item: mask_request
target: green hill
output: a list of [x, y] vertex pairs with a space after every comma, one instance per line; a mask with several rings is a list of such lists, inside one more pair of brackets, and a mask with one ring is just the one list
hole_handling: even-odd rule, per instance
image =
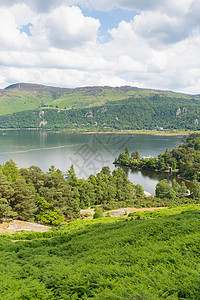
[[119, 87], [111, 87], [107, 86], [91, 87], [67, 88], [62, 88], [52, 87], [34, 84], [21, 83], [11, 85], [0, 91], [0, 115], [4, 115], [27, 110], [33, 110], [45, 106], [63, 109], [80, 108], [98, 106], [104, 105], [108, 101], [115, 101], [130, 98], [141, 98], [141, 97], [157, 95], [178, 98], [191, 99], [195, 96], [167, 91], [163, 91], [147, 89], [141, 89], [134, 87], [127, 86]]
[[172, 92], [137, 88], [128, 86], [120, 87], [83, 87], [71, 89], [51, 87], [33, 84], [28, 84], [23, 83], [12, 85], [0, 91], [0, 128], [33, 128], [60, 129], [93, 130], [107, 130], [111, 129], [122, 130], [135, 130], [146, 129], [151, 130], [155, 128], [174, 129], [183, 129], [200, 130], [200, 125], [199, 111], [200, 107], [200, 95], [195, 96]]
[[0, 275], [0, 295], [2, 300], [21, 299], [107, 299], [114, 300], [119, 299], [154, 300], [169, 299], [174, 300], [189, 299], [200, 300], [199, 258], [200, 230], [200, 205], [189, 205], [153, 212], [135, 213], [133, 218], [104, 218], [90, 221], [86, 220], [72, 222], [65, 226], [62, 230], [43, 233], [29, 233], [25, 232], [0, 236]]
[[88, 108], [68, 109], [42, 108], [34, 110], [31, 110], [0, 116], [0, 128], [34, 128], [57, 129], [68, 129], [92, 131], [102, 130], [151, 130], [155, 128], [167, 130], [175, 129], [196, 130], [200, 130], [200, 101], [196, 99], [192, 99], [176, 98], [157, 95], [138, 98], [131, 97], [127, 99], [115, 101], [107, 101], [105, 105], [101, 106], [96, 106]]

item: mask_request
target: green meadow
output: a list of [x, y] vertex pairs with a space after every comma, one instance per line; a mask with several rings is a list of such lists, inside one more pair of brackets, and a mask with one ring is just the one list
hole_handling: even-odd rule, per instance
[[189, 205], [167, 208], [163, 210], [133, 213], [131, 217], [126, 216], [118, 218], [105, 217], [92, 220], [79, 220], [71, 222], [58, 230], [52, 230], [44, 233], [28, 232], [23, 232], [12, 234], [1, 234], [0, 239], [0, 294], [2, 300], [19, 299], [131, 299], [143, 300], [178, 299], [200, 299], [200, 205]]

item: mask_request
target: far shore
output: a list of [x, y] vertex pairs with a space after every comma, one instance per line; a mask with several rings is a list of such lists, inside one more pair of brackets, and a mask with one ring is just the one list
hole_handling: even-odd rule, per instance
[[164, 136], [175, 136], [190, 135], [188, 134], [199, 132], [197, 131], [166, 131], [148, 130], [134, 130], [116, 131], [68, 131], [62, 130], [60, 131], [55, 131], [58, 133], [67, 133], [86, 134], [138, 134]]
[[23, 130], [28, 131], [40, 131], [61, 133], [72, 134], [72, 133], [75, 134], [138, 134], [162, 136], [177, 136], [188, 135], [192, 133], [199, 133], [199, 131], [179, 130], [168, 131], [156, 130], [129, 130], [101, 131], [91, 131], [81, 130], [79, 131], [75, 129], [67, 130], [68, 129], [58, 130], [49, 129], [37, 128], [7, 128], [5, 129], [0, 129], [1, 132], [12, 131], [19, 131]]

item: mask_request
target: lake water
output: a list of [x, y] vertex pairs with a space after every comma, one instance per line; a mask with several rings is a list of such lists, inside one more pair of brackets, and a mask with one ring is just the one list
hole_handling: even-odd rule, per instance
[[[86, 178], [91, 174], [95, 174], [101, 170], [103, 166], [109, 166], [111, 170], [115, 169], [113, 162], [116, 157], [128, 146], [131, 154], [132, 151], [138, 150], [141, 156], [156, 156], [161, 153], [167, 148], [171, 150], [182, 143], [182, 136], [158, 136], [139, 134], [73, 134], [37, 131], [22, 131], [10, 131], [0, 132], [0, 165], [12, 158], [19, 167], [29, 167], [32, 165], [38, 165], [45, 173], [52, 164], [65, 173], [73, 163], [78, 178]], [[148, 172], [135, 170], [131, 171], [126, 168], [127, 177], [135, 184], [141, 184], [145, 190], [154, 195], [156, 183], [163, 178], [168, 178], [168, 174], [156, 174], [152, 172]]]

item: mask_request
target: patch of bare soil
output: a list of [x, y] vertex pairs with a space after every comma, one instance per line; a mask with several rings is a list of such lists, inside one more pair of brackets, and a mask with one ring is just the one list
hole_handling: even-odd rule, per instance
[[[157, 210], [159, 209], [163, 209], [167, 207], [161, 207], [143, 208], [137, 208], [131, 207], [133, 208], [127, 207], [129, 208], [121, 208], [104, 212], [104, 216], [105, 216], [109, 213], [111, 217], [117, 217], [128, 214], [134, 212], [151, 211]], [[83, 216], [87, 214], [91, 214], [91, 216], [94, 214], [94, 209], [83, 209], [85, 210], [81, 210], [81, 215]], [[87, 218], [91, 218], [92, 217], [87, 217]]]
[[13, 221], [7, 221], [0, 223], [0, 233], [4, 233], [6, 232], [13, 233], [15, 232], [24, 230], [25, 231], [34, 231], [43, 232], [47, 231], [51, 229], [51, 227], [42, 225], [40, 224], [28, 222], [16, 220], [11, 220]]

